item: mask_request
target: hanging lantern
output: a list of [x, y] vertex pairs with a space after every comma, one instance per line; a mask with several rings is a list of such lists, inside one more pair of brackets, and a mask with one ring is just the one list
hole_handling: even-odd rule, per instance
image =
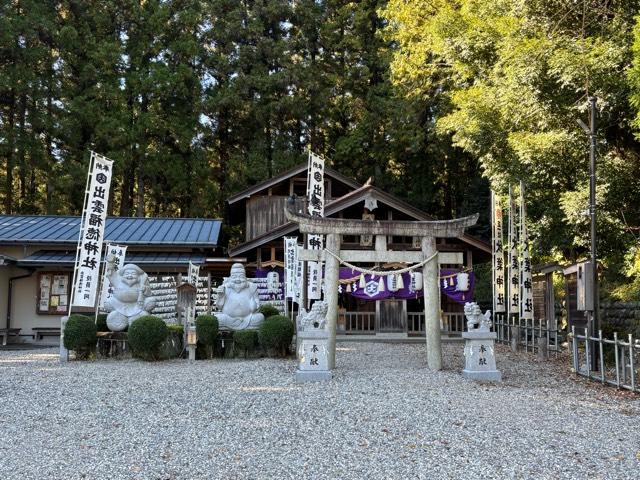
[[417, 272], [412, 272], [411, 277], [410, 289], [413, 293], [417, 291], [422, 290], [423, 286], [423, 278], [421, 273]]
[[362, 289], [364, 289], [366, 286], [366, 281], [364, 273], [361, 273], [359, 280], [359, 284], [358, 287]]
[[385, 290], [384, 278], [382, 276], [379, 280], [378, 285], [378, 292], [384, 292]]
[[397, 286], [398, 284], [398, 289], [401, 290], [405, 288], [403, 278], [403, 274], [399, 274], [397, 275], [398, 279]]
[[465, 292], [469, 290], [469, 274], [465, 272], [459, 272], [456, 276], [456, 291], [458, 291]]
[[398, 283], [398, 277], [396, 274], [392, 274], [387, 276], [387, 287], [390, 292], [394, 292], [398, 291], [399, 288]]
[[279, 291], [279, 276], [278, 272], [274, 271], [272, 271], [267, 274], [267, 287], [268, 293], [278, 293]]

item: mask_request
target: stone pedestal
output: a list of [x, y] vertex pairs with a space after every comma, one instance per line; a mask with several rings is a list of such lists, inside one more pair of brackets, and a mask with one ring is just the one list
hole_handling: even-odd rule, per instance
[[494, 352], [494, 340], [498, 337], [495, 332], [475, 330], [461, 333], [465, 341], [465, 347], [464, 351], [465, 361], [465, 367], [462, 373], [464, 377], [479, 381], [501, 381], [501, 374], [496, 368]]
[[329, 346], [329, 342], [330, 332], [325, 329], [315, 329], [308, 331], [302, 331], [298, 333], [299, 338], [298, 361], [299, 362], [295, 377], [297, 382], [318, 381], [322, 381], [331, 380], [332, 376], [329, 366], [330, 357]]

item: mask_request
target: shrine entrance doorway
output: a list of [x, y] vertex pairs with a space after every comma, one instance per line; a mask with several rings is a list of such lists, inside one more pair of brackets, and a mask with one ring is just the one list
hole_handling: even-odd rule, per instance
[[386, 300], [381, 300], [377, 302], [378, 310], [376, 317], [378, 318], [379, 323], [377, 331], [383, 333], [407, 333], [407, 319], [406, 300], [390, 299]]

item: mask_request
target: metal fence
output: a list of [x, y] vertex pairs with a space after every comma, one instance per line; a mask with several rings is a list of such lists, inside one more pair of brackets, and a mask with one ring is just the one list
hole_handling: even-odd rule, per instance
[[603, 338], [601, 329], [596, 337], [588, 335], [585, 328], [583, 335], [577, 334], [574, 326], [570, 336], [573, 367], [576, 374], [595, 381], [640, 393], [640, 386], [638, 382], [640, 374], [640, 339], [634, 339], [630, 333], [626, 340], [618, 339], [617, 331], [611, 339]]
[[511, 345], [512, 348], [523, 349], [528, 352], [538, 352], [541, 346], [548, 352], [553, 352], [555, 356], [561, 351], [562, 343], [566, 341], [566, 332], [555, 328], [549, 328], [544, 320], [525, 320], [514, 317], [507, 317], [503, 315], [496, 315], [493, 324], [493, 328], [497, 335], [497, 342]]

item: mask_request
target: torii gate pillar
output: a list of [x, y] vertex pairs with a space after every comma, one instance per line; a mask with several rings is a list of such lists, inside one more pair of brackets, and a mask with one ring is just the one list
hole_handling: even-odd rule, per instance
[[[423, 285], [425, 316], [425, 327], [428, 368], [432, 370], [440, 370], [442, 367], [442, 361], [440, 317], [439, 279], [438, 264], [437, 257], [426, 263], [423, 268]], [[435, 237], [431, 236], [421, 237], [421, 248], [424, 259], [428, 258], [437, 253]]]
[[[338, 291], [337, 287], [339, 282], [339, 260], [331, 255], [326, 256], [325, 271], [325, 300], [328, 306], [327, 315], [327, 326], [329, 334], [328, 349], [328, 369], [335, 369], [336, 344], [336, 328], [338, 312]], [[340, 248], [340, 241], [339, 234], [332, 233], [327, 235], [326, 240], [326, 247], [328, 251], [337, 252]]]

